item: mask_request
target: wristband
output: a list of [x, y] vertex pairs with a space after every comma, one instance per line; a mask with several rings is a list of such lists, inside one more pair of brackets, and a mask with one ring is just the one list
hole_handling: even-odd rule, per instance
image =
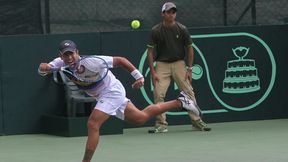
[[187, 67], [188, 70], [192, 70], [193, 67]]
[[140, 71], [136, 69], [130, 73], [135, 79], [136, 80], [137, 80], [143, 77], [143, 75], [139, 72]]

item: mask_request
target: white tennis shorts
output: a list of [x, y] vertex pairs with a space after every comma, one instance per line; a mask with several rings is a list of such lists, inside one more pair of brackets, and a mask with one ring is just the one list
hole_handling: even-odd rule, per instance
[[119, 85], [115, 87], [114, 87], [107, 92], [107, 91], [101, 94], [97, 99], [97, 103], [95, 107], [95, 109], [99, 110], [109, 115], [115, 116], [120, 119], [123, 120], [124, 120], [125, 116], [124, 117], [124, 112], [127, 105], [130, 100], [127, 98], [126, 97], [126, 93], [124, 87], [121, 86], [123, 85]]

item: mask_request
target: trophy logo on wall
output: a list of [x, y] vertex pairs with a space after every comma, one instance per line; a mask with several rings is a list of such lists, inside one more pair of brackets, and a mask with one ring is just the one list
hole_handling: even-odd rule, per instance
[[248, 93], [260, 90], [260, 81], [258, 75], [257, 69], [255, 66], [255, 60], [249, 59], [245, 59], [249, 52], [249, 48], [240, 46], [234, 49], [232, 47], [232, 50], [234, 54], [238, 59], [236, 60], [232, 60], [227, 62], [227, 68], [225, 71], [225, 78], [223, 81], [223, 92], [226, 93], [238, 94], [241, 93]]

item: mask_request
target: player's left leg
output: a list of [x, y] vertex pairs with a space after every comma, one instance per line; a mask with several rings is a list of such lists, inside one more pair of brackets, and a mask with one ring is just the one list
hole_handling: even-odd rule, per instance
[[196, 114], [200, 114], [194, 102], [190, 98], [190, 97], [183, 92], [181, 92], [178, 98], [167, 102], [163, 102], [158, 104], [150, 105], [141, 111], [132, 103], [128, 102], [124, 112], [125, 118], [126, 121], [141, 125], [145, 123], [146, 121], [155, 116], [168, 111], [176, 109], [184, 108], [188, 110], [192, 111]]
[[144, 124], [145, 122], [151, 118], [170, 110], [180, 108], [181, 106], [181, 102], [177, 100], [173, 100], [171, 101], [165, 102], [157, 104], [151, 105], [150, 105], [144, 109], [142, 111], [137, 108], [136, 107], [132, 102], [128, 102], [124, 112], [125, 118], [126, 121], [140, 125]]

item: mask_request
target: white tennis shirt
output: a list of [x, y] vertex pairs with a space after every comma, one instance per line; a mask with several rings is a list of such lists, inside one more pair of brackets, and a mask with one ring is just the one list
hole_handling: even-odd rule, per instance
[[[117, 92], [117, 91], [123, 94], [123, 92], [125, 97], [126, 93], [125, 90], [121, 82], [115, 77], [113, 73], [109, 70], [107, 76], [96, 86], [90, 89], [85, 89], [85, 92], [89, 95], [94, 97], [97, 99], [101, 97], [103, 95], [110, 92]], [[53, 61], [49, 62], [50, 65], [54, 67], [59, 68], [65, 66], [64, 62], [63, 61], [59, 56], [57, 59], [56, 57]], [[97, 57], [99, 57], [106, 61], [108, 65], [108, 68], [113, 68], [113, 57], [109, 56], [105, 56], [101, 55], [102, 56], [97, 55]], [[93, 69], [88, 67], [90, 66], [93, 67], [93, 57], [91, 60], [89, 57], [89, 64], [91, 64], [87, 66], [86, 70]], [[95, 59], [96, 62], [95, 63], [98, 61]], [[88, 71], [87, 74], [89, 73]]]

